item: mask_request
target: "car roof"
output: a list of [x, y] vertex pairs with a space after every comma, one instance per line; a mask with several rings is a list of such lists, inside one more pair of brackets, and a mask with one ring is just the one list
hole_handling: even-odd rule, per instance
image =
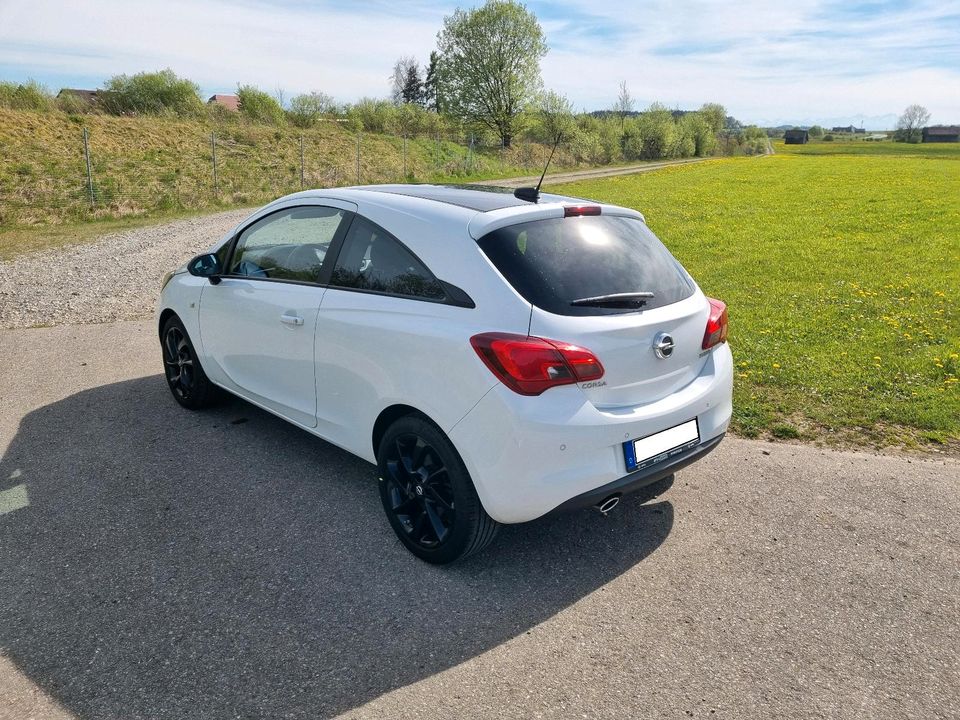
[[478, 238], [497, 228], [520, 222], [564, 216], [564, 206], [589, 204], [601, 206], [603, 214], [634, 217], [644, 222], [644, 216], [636, 210], [569, 196], [541, 193], [539, 203], [532, 203], [516, 198], [510, 189], [492, 186], [472, 185], [391, 184], [307, 190], [285, 196], [262, 208], [256, 215], [261, 215], [287, 203], [307, 200], [318, 201], [333, 199], [358, 205], [361, 213], [382, 224], [384, 220], [382, 212], [398, 212], [409, 217], [429, 218], [430, 223], [435, 226], [448, 223], [452, 226], [466, 226], [471, 237]]
[[[513, 207], [530, 207], [532, 203], [515, 197], [512, 189], [495, 186], [452, 184], [383, 184], [354, 187], [356, 190], [406, 196], [448, 204], [480, 212], [488, 212]], [[578, 201], [577, 198], [541, 193], [541, 201], [548, 202]]]

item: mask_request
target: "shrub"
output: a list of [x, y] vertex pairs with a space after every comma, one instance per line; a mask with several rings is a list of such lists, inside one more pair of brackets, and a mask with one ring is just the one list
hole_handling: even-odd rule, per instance
[[347, 107], [346, 114], [351, 126], [357, 127], [368, 132], [385, 132], [391, 125], [396, 108], [393, 104], [386, 100], [378, 100], [366, 97], [361, 99], [355, 104]]
[[320, 92], [314, 92], [307, 94], [297, 95], [291, 101], [287, 116], [292, 124], [301, 128], [313, 127], [318, 121], [322, 115], [334, 112], [335, 106], [332, 98], [324, 93]]
[[44, 86], [31, 79], [24, 83], [0, 82], [0, 107], [17, 110], [47, 111], [53, 109], [55, 104], [53, 98]]
[[436, 128], [437, 124], [435, 120], [436, 114], [428, 111], [421, 106], [411, 103], [406, 103], [395, 108], [389, 117], [387, 123], [387, 129], [397, 134], [408, 137], [414, 137], [423, 133], [428, 133]]
[[822, 138], [824, 135], [824, 130], [820, 125], [814, 125], [809, 128], [808, 133], [811, 138]]
[[716, 136], [712, 128], [711, 122], [699, 112], [685, 114], [681, 119], [679, 125], [683, 134], [692, 144], [692, 151], [684, 155], [693, 155], [701, 157], [713, 154], [717, 144]]
[[239, 87], [237, 91], [240, 113], [243, 117], [253, 122], [275, 125], [282, 125], [285, 121], [285, 114], [278, 101], [270, 95], [252, 86], [247, 85]]
[[823, 136], [822, 140], [830, 142], [834, 141], [834, 135], [829, 133]]
[[654, 102], [648, 110], [641, 114], [638, 120], [641, 139], [641, 151], [640, 158], [645, 159], [657, 159], [670, 157], [674, 151], [677, 145], [676, 133], [677, 129], [671, 112], [663, 105]]
[[101, 105], [108, 112], [119, 115], [124, 114], [140, 114], [190, 116], [199, 116], [203, 114], [203, 104], [199, 95], [199, 87], [190, 80], [178, 77], [170, 68], [157, 72], [142, 72], [132, 76], [122, 75], [114, 76], [107, 81], [105, 91], [101, 93]]

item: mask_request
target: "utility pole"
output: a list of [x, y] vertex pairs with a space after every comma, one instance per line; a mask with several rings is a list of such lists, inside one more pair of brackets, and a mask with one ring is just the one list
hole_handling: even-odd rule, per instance
[[407, 138], [405, 134], [403, 137], [403, 178], [406, 182], [407, 174]]

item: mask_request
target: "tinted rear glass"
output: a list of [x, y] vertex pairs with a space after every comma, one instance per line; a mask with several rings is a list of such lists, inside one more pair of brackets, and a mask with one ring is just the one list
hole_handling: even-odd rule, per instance
[[674, 303], [691, 296], [695, 286], [685, 271], [644, 223], [637, 219], [611, 216], [586, 216], [531, 221], [495, 230], [479, 240], [478, 244], [491, 261], [521, 295], [535, 306], [552, 313], [564, 315], [596, 315], [636, 312], [632, 309], [570, 305], [575, 300], [621, 293], [650, 292], [654, 294], [641, 309], [651, 309]]

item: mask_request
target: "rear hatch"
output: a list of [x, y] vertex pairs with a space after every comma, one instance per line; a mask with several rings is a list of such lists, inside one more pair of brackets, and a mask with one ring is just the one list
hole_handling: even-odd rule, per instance
[[650, 403], [667, 396], [695, 379], [704, 367], [706, 353], [701, 348], [710, 306], [691, 278], [640, 218], [608, 215], [579, 215], [531, 220], [495, 229], [477, 240], [480, 247], [505, 278], [533, 307], [529, 334], [578, 345], [595, 353], [605, 370], [602, 379], [579, 386], [595, 406], [606, 409]]

